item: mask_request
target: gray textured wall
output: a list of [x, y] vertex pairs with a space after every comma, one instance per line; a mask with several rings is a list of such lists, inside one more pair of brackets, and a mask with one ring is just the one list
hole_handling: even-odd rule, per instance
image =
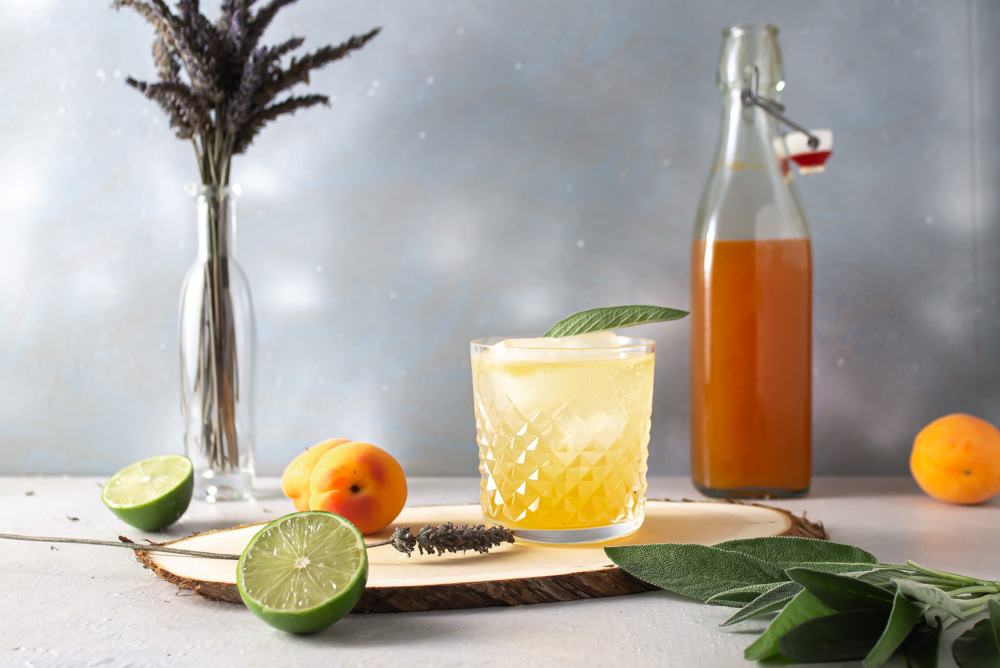
[[[797, 2], [528, 2], [328, 2], [305, 0], [284, 12], [269, 33], [272, 42], [298, 33], [314, 48], [380, 24], [386, 30], [361, 53], [314, 76], [312, 89], [336, 96], [331, 108], [307, 111], [269, 128], [233, 169], [242, 187], [238, 252], [254, 289], [259, 328], [258, 453], [260, 471], [275, 473], [302, 448], [330, 435], [373, 441], [396, 453], [410, 474], [474, 474], [476, 461], [467, 342], [483, 335], [539, 333], [564, 314], [596, 305], [642, 302], [687, 307], [688, 245], [696, 202], [710, 163], [720, 117], [713, 77], [722, 26], [730, 22], [771, 21], [780, 27], [788, 84], [784, 98], [794, 119], [836, 130], [836, 153], [827, 174], [798, 181], [815, 240], [815, 469], [818, 474], [902, 473], [914, 432], [939, 414], [963, 410], [1000, 422], [999, 199], [1000, 1]], [[111, 11], [104, 0], [0, 0], [0, 473], [106, 473], [143, 456], [179, 449], [181, 441], [176, 330], [179, 287], [194, 254], [194, 209], [182, 186], [197, 176], [190, 147], [172, 137], [157, 108], [123, 85], [124, 76], [151, 77], [150, 30], [135, 14]], [[670, 323], [641, 328], [659, 342], [650, 468], [658, 474], [687, 472], [687, 324]]]

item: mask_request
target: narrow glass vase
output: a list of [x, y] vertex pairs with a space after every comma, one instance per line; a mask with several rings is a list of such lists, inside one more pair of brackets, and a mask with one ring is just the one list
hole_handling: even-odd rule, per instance
[[198, 254], [184, 281], [180, 306], [180, 337], [181, 383], [186, 452], [195, 466], [195, 496], [210, 501], [249, 500], [252, 496], [254, 473], [254, 419], [253, 400], [255, 341], [255, 322], [249, 284], [235, 257], [235, 200], [239, 193], [238, 186], [192, 186], [186, 188], [197, 202]]

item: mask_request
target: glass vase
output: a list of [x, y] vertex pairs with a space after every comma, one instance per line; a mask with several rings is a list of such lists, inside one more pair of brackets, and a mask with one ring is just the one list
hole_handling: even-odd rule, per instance
[[180, 306], [180, 345], [182, 402], [185, 448], [195, 467], [195, 496], [208, 501], [249, 500], [252, 496], [254, 473], [254, 418], [253, 401], [255, 341], [255, 321], [249, 285], [245, 275], [235, 258], [235, 200], [239, 193], [238, 186], [217, 187], [200, 185], [186, 188], [196, 201], [198, 246], [197, 258], [185, 277]]

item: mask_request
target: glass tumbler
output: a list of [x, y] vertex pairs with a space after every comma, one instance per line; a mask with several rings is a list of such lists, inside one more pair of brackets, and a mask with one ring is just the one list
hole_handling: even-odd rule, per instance
[[645, 506], [647, 461], [654, 376], [655, 342], [604, 333], [559, 339], [477, 339], [470, 344], [481, 485], [481, 502], [485, 519], [512, 529], [519, 539], [536, 543], [571, 544], [600, 542], [633, 533], [642, 524]]

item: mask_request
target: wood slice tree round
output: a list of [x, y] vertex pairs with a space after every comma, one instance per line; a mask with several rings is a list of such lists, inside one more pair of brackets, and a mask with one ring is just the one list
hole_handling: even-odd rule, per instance
[[[369, 548], [370, 575], [366, 591], [354, 612], [396, 612], [553, 602], [629, 594], [657, 589], [614, 566], [602, 550], [609, 545], [661, 543], [665, 542], [711, 544], [733, 539], [784, 535], [823, 539], [829, 538], [822, 526], [780, 509], [762, 505], [731, 502], [648, 501], [645, 522], [639, 531], [625, 538], [596, 545], [563, 547], [519, 543], [502, 545], [483, 555], [473, 553], [405, 556], [388, 547]], [[210, 599], [239, 603], [235, 561], [209, 559], [136, 551], [138, 560], [165, 580]], [[455, 505], [406, 508], [393, 525], [419, 527], [450, 522], [457, 524], [483, 524], [479, 505]], [[262, 524], [197, 534], [165, 544], [180, 548], [239, 555]], [[387, 538], [391, 530], [368, 537], [375, 541]]]

